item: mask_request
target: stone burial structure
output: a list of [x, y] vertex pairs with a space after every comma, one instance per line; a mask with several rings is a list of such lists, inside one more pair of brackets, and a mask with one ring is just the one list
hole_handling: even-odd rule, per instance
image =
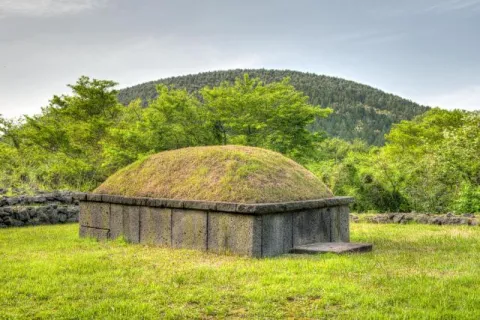
[[278, 153], [258, 148], [237, 146], [212, 146], [187, 148], [159, 153], [138, 161], [114, 174], [92, 193], [75, 195], [80, 202], [80, 236], [104, 240], [124, 237], [128, 242], [160, 245], [167, 247], [201, 250], [218, 253], [229, 253], [254, 257], [266, 257], [289, 253], [341, 252], [371, 250], [371, 245], [349, 243], [349, 205], [354, 199], [347, 197], [334, 197], [329, 189], [310, 172], [300, 165]]

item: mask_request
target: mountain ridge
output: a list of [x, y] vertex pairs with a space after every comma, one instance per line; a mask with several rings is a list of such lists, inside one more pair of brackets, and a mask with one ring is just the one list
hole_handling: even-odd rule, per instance
[[335, 111], [326, 119], [320, 119], [312, 125], [312, 130], [318, 131], [325, 130], [329, 136], [338, 137], [348, 140], [360, 139], [372, 145], [384, 145], [384, 133], [388, 133], [392, 125], [403, 120], [409, 120], [425, 112], [431, 108], [419, 104], [394, 94], [388, 93], [376, 88], [350, 80], [307, 72], [303, 72], [291, 70], [265, 69], [233, 69], [229, 70], [210, 71], [187, 75], [170, 77], [146, 82], [119, 90], [118, 98], [120, 102], [126, 105], [133, 100], [140, 98], [145, 102], [156, 97], [155, 84], [161, 84], [172, 85], [177, 88], [184, 88], [190, 92], [194, 92], [206, 86], [215, 86], [225, 81], [231, 82], [247, 73], [252, 77], [257, 77], [266, 83], [279, 81], [286, 77], [290, 78], [291, 83], [296, 89], [305, 93], [312, 104], [331, 108]]

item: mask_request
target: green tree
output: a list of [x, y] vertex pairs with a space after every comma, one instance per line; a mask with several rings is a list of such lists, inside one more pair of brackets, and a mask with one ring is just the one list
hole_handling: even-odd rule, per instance
[[127, 107], [117, 123], [109, 129], [109, 133], [105, 139], [104, 146], [105, 166], [112, 168], [119, 168], [146, 155], [162, 151], [192, 146], [207, 145], [214, 143], [213, 130], [209, 124], [207, 111], [202, 103], [193, 95], [184, 90], [177, 90], [160, 84], [157, 88], [158, 96], [149, 102], [147, 107], [143, 108], [140, 100], [136, 100]]
[[214, 134], [220, 144], [239, 144], [262, 147], [278, 151], [298, 159], [307, 156], [314, 147], [315, 143], [322, 140], [323, 135], [319, 133], [313, 133], [308, 130], [308, 125], [312, 124], [317, 118], [324, 117], [331, 113], [331, 109], [322, 109], [308, 103], [308, 97], [295, 89], [287, 78], [279, 82], [265, 84], [257, 78], [250, 78], [246, 73], [243, 78], [237, 78], [234, 83], [224, 82], [219, 86], [212, 88], [207, 87], [199, 91], [209, 113], [209, 118], [214, 130]]
[[80, 77], [76, 84], [68, 86], [73, 90], [71, 95], [54, 96], [47, 107], [42, 108], [42, 114], [31, 117], [26, 116], [23, 123], [17, 125], [7, 124], [3, 120], [2, 127], [4, 132], [2, 140], [6, 141], [13, 147], [20, 160], [16, 170], [16, 174], [22, 182], [30, 188], [50, 189], [57, 188], [90, 189], [106, 177], [106, 172], [102, 171], [102, 148], [101, 141], [105, 136], [107, 129], [115, 123], [118, 116], [124, 107], [118, 104], [116, 97], [115, 82]]
[[217, 87], [201, 89], [198, 94], [162, 85], [157, 86], [158, 95], [145, 107], [140, 100], [133, 101], [128, 107], [117, 104], [115, 82], [82, 77], [74, 84], [70, 86], [72, 94], [53, 97], [48, 106], [42, 109], [42, 113], [17, 122], [2, 120], [0, 124], [2, 158], [6, 164], [0, 165], [2, 172], [2, 184], [22, 184], [34, 189], [56, 189], [61, 188], [91, 190], [113, 172], [143, 156], [161, 151], [191, 146], [218, 144], [223, 143], [252, 145], [276, 150], [302, 161], [314, 158], [317, 146], [325, 139], [322, 134], [312, 132], [309, 128], [318, 118], [327, 116], [332, 110], [310, 105], [307, 97], [292, 86], [288, 79], [265, 84], [246, 75], [232, 84], [225, 82]]
[[120, 90], [119, 99], [125, 105], [138, 98], [142, 99], [145, 106], [150, 99], [156, 98], [157, 93], [154, 85], [159, 83], [178, 88], [186, 89], [192, 93], [197, 92], [206, 86], [217, 87], [223, 82], [233, 83], [245, 74], [249, 74], [253, 78], [259, 78], [265, 84], [280, 82], [287, 77], [291, 79], [291, 83], [296, 89], [309, 97], [308, 102], [312, 105], [319, 105], [333, 109], [335, 112], [326, 118], [317, 118], [309, 128], [314, 131], [326, 132], [331, 137], [337, 137], [347, 140], [361, 139], [370, 145], [380, 146], [384, 144], [384, 135], [389, 132], [392, 124], [404, 120], [411, 120], [416, 116], [426, 112], [429, 108], [399, 97], [365, 85], [342, 79], [309, 73], [285, 70], [247, 69], [237, 69], [235, 70], [215, 71], [177, 77], [173, 77], [149, 82]]

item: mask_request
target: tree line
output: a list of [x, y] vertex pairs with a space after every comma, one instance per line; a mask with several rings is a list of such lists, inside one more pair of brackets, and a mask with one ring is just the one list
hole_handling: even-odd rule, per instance
[[319, 127], [313, 131], [311, 127], [332, 116], [332, 109], [311, 104], [309, 97], [295, 88], [289, 78], [267, 82], [246, 74], [233, 81], [225, 81], [215, 86], [206, 86], [195, 91], [190, 91], [162, 84], [156, 86], [156, 96], [145, 103], [140, 99], [133, 100], [126, 106], [119, 102], [115, 82], [82, 77], [70, 87], [72, 91], [70, 95], [55, 96], [38, 116], [26, 116], [19, 120], [0, 119], [0, 187], [5, 189], [42, 190], [61, 189], [90, 191], [118, 169], [138, 159], [157, 152], [191, 146], [230, 144], [256, 146], [278, 151], [303, 164], [318, 176], [338, 195], [347, 195], [356, 197], [355, 211], [480, 212], [480, 116], [479, 112], [451, 111], [432, 109], [414, 118], [396, 123], [385, 137], [385, 146], [372, 146], [358, 138], [351, 141], [330, 137]]
[[308, 157], [315, 145], [323, 139], [323, 135], [308, 130], [308, 126], [318, 118], [327, 116], [332, 110], [308, 104], [308, 97], [294, 88], [287, 79], [277, 82], [265, 84], [258, 79], [246, 75], [232, 83], [223, 83], [218, 86], [202, 88], [198, 95], [163, 85], [157, 85], [158, 96], [144, 107], [140, 99], [133, 101], [126, 107], [117, 101], [116, 82], [81, 77], [76, 84], [70, 85], [72, 95], [55, 96], [39, 115], [29, 116], [18, 122], [4, 119], [0, 122], [0, 154], [1, 184], [8, 187], [21, 186], [29, 188], [91, 190], [118, 169], [144, 156], [162, 151], [192, 146], [227, 144], [238, 144], [262, 147], [280, 152], [294, 158], [300, 159]]
[[365, 141], [370, 145], [380, 146], [384, 144], [384, 135], [388, 133], [393, 123], [397, 123], [403, 120], [409, 120], [427, 111], [428, 107], [423, 106], [395, 95], [386, 93], [372, 87], [343, 79], [310, 73], [287, 70], [243, 69], [215, 71], [169, 78], [148, 82], [120, 90], [118, 96], [121, 103], [125, 105], [140, 97], [145, 105], [157, 96], [156, 85], [161, 84], [185, 89], [190, 93], [197, 92], [206, 86], [217, 86], [224, 82], [234, 83], [235, 79], [247, 73], [252, 77], [261, 79], [264, 83], [278, 82], [288, 77], [294, 88], [308, 95], [310, 104], [331, 108], [334, 112], [329, 117], [317, 119], [308, 129], [315, 131], [326, 132], [329, 137], [337, 137], [350, 141], [357, 139]]
[[459, 110], [449, 111], [435, 108], [409, 121], [403, 121], [394, 125], [391, 131], [386, 135], [386, 145], [382, 147], [369, 147], [361, 141], [350, 143], [337, 139], [329, 139], [323, 142], [319, 150], [320, 158], [309, 164], [310, 169], [315, 172], [333, 189], [334, 193], [354, 196], [356, 200], [355, 208], [359, 211], [401, 212], [415, 211], [420, 212], [456, 212], [465, 213], [480, 212], [480, 112], [468, 112]]

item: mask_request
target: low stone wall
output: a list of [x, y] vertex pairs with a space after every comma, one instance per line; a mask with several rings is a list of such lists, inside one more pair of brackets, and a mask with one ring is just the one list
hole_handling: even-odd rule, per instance
[[457, 215], [449, 213], [447, 214], [438, 214], [416, 213], [385, 213], [383, 214], [351, 214], [351, 220], [354, 222], [383, 223], [394, 223], [398, 224], [417, 223], [422, 224], [445, 225], [461, 225], [476, 226], [480, 225], [480, 219], [473, 214], [469, 214]]
[[47, 224], [53, 224], [73, 222], [78, 222], [79, 210], [79, 201], [73, 198], [73, 193], [69, 192], [54, 192], [56, 193], [43, 194], [32, 196], [0, 197], [0, 228]]
[[128, 242], [153, 244], [170, 247], [193, 249], [222, 253], [231, 253], [256, 257], [265, 257], [288, 253], [296, 246], [320, 242], [349, 242], [349, 213], [348, 204], [354, 202], [352, 198], [342, 197], [319, 200], [264, 204], [250, 204], [141, 198], [131, 198], [107, 195], [89, 194], [77, 194], [76, 198], [80, 201], [80, 236], [96, 238], [100, 240], [113, 239], [123, 236]]

